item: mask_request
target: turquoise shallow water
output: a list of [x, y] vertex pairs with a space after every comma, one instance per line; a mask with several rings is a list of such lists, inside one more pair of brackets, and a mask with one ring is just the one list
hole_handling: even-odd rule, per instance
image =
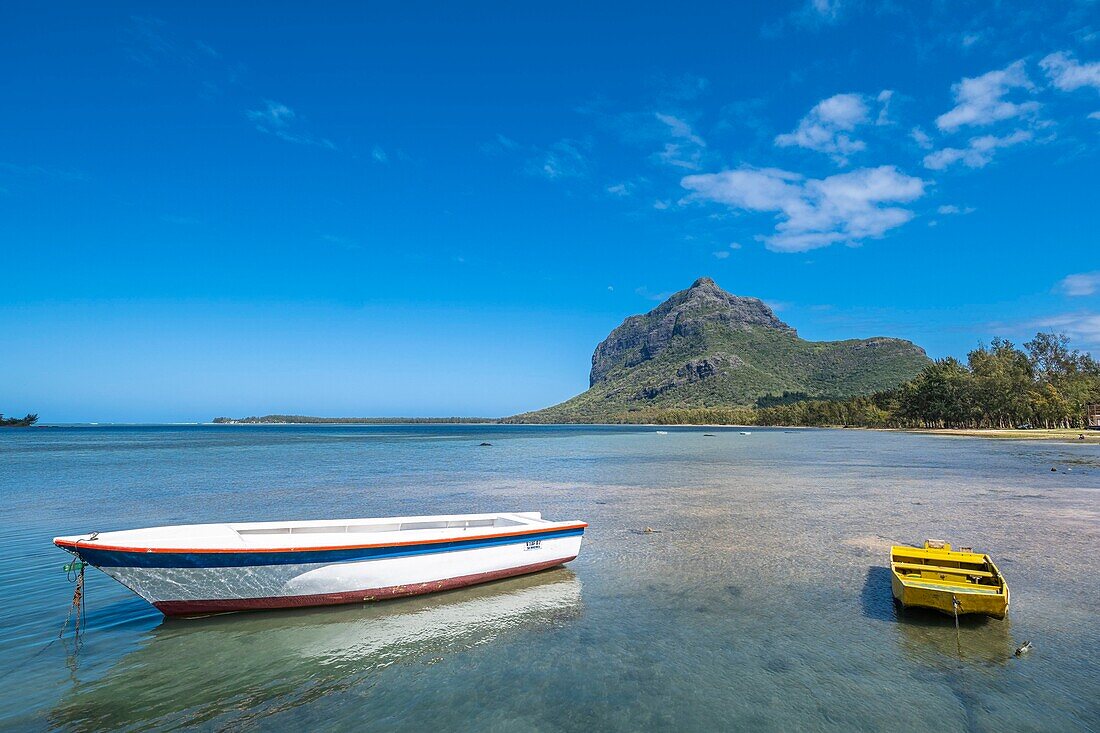
[[[858, 431], [669, 429], [457, 426], [308, 426], [79, 427], [0, 431], [0, 648], [0, 729], [85, 731], [166, 729], [345, 730], [351, 729], [440, 730], [897, 730], [976, 731], [1100, 729], [1100, 450], [1095, 446], [994, 441]], [[445, 594], [368, 605], [169, 622], [113, 581], [89, 569], [87, 632], [81, 645], [55, 639], [72, 594], [61, 567], [68, 558], [48, 542], [53, 535], [174, 523], [498, 511], [542, 510], [547, 517], [590, 522], [581, 557], [568, 568]], [[994, 553], [1012, 588], [1013, 604], [1007, 622], [964, 620], [958, 642], [950, 619], [895, 611], [884, 563], [891, 542], [919, 542], [931, 535]], [[1011, 652], [1027, 638], [1036, 650], [1021, 660]]]

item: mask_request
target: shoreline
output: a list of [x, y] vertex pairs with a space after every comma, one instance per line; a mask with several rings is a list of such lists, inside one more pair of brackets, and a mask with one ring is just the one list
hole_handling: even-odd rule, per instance
[[898, 428], [880, 428], [884, 431], [936, 435], [947, 437], [973, 437], [997, 440], [1056, 441], [1078, 444], [1100, 445], [1100, 430], [1076, 429], [964, 429]]

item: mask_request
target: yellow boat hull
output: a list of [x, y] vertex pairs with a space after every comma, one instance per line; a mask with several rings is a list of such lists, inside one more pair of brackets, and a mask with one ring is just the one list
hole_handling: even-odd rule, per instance
[[938, 586], [933, 584], [915, 581], [905, 583], [895, 574], [892, 580], [893, 595], [905, 608], [924, 608], [942, 612], [948, 615], [955, 615], [953, 598], [959, 603], [958, 615], [979, 614], [1001, 619], [1006, 618], [1009, 602], [1009, 595], [1006, 588], [1005, 594], [967, 591], [948, 585]]
[[892, 590], [894, 598], [905, 608], [923, 608], [938, 611], [950, 616], [976, 614], [1002, 619], [1006, 617], [1010, 598], [1008, 586], [989, 556], [970, 552], [952, 552], [949, 545], [938, 543], [933, 547], [915, 548], [895, 545], [891, 552]]

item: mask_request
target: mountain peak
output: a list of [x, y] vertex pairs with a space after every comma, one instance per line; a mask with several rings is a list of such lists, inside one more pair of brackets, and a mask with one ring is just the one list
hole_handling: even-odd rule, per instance
[[742, 329], [753, 327], [761, 327], [794, 333], [794, 329], [779, 319], [768, 305], [758, 298], [735, 295], [724, 290], [710, 277], [700, 277], [687, 289], [674, 294], [646, 316], [671, 315], [678, 319], [689, 318], [719, 321], [730, 327]]

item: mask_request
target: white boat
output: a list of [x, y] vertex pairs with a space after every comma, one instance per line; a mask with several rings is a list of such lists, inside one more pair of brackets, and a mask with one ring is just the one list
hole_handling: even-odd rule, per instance
[[578, 521], [556, 522], [544, 520], [539, 512], [225, 524], [180, 525], [55, 538], [53, 543], [109, 575], [169, 616], [191, 616], [249, 610], [355, 603], [447, 590], [538, 571], [565, 564], [578, 556], [586, 523]]

